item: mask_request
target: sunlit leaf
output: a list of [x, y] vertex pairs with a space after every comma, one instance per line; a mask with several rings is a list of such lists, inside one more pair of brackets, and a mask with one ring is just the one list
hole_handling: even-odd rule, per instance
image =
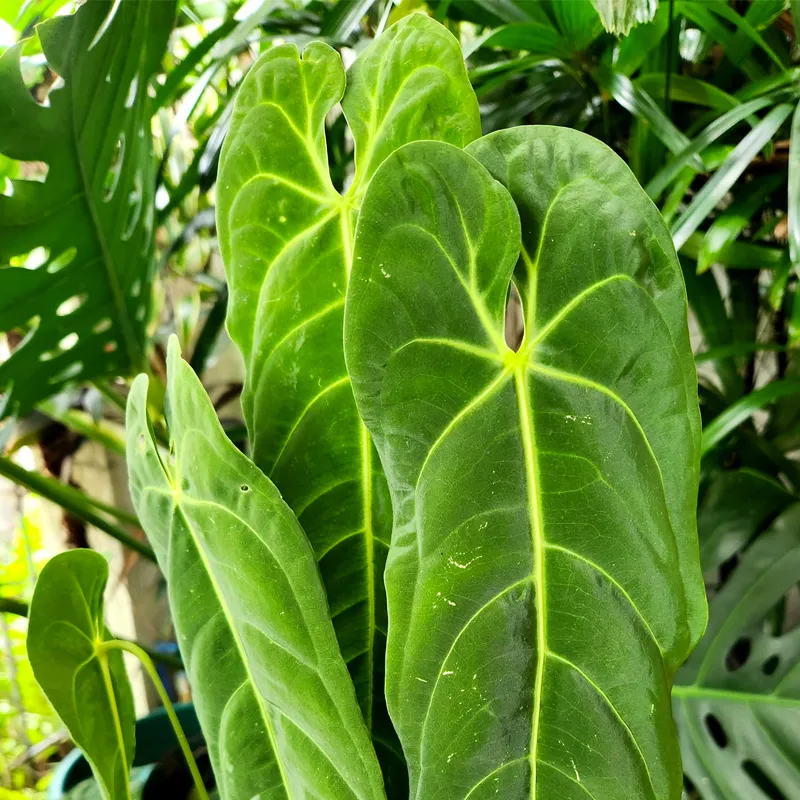
[[[0, 300], [0, 331], [20, 328], [28, 332], [24, 341], [0, 367], [0, 387], [7, 393], [4, 414], [23, 414], [69, 382], [127, 373], [141, 367], [146, 323], [150, 313], [153, 270], [153, 164], [148, 83], [159, 63], [173, 22], [176, 0], [124, 0], [118, 6], [109, 0], [98, 0], [83, 5], [75, 15], [55, 17], [36, 28], [49, 63], [65, 84], [49, 93], [49, 108], [37, 104], [20, 78], [20, 46], [11, 47], [0, 58], [0, 108], [4, 108], [0, 134], [0, 152], [16, 160], [45, 162], [50, 166], [45, 182], [13, 181], [13, 196], [0, 195], [0, 272], [3, 290]], [[28, 269], [8, 265], [33, 250], [35, 260], [28, 260]]]
[[167, 579], [170, 606], [221, 797], [239, 800], [262, 796], [272, 798], [322, 797], [332, 800], [384, 798], [380, 771], [335, 636], [313, 552], [300, 526], [274, 486], [228, 439], [198, 378], [181, 358], [176, 338], [171, 338], [168, 359], [168, 421], [172, 445], [169, 457], [159, 451], [146, 418], [147, 377], [136, 378], [130, 395], [127, 418], [128, 467], [134, 504]]
[[55, 556], [46, 565], [39, 576], [31, 605], [27, 639], [28, 652], [34, 675], [76, 743], [83, 751], [103, 789], [104, 796], [113, 800], [130, 798], [129, 776], [134, 750], [134, 711], [132, 694], [120, 651], [98, 652], [98, 644], [112, 638], [105, 629], [103, 595], [108, 578], [108, 565], [104, 557], [92, 550], [72, 550]]
[[658, 8], [658, 0], [591, 0], [599, 15], [607, 31], [623, 36], [627, 35], [635, 25], [651, 22]]

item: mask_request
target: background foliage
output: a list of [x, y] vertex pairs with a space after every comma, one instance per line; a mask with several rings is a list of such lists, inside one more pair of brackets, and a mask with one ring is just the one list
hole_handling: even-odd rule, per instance
[[[215, 184], [220, 148], [231, 116], [231, 98], [258, 54], [281, 42], [325, 41], [341, 51], [347, 65], [384, 27], [416, 9], [434, 15], [461, 40], [486, 132], [520, 124], [564, 125], [585, 131], [607, 143], [624, 158], [668, 222], [681, 259], [689, 297], [705, 434], [698, 521], [711, 617], [707, 638], [677, 678], [675, 707], [684, 750], [687, 795], [706, 798], [796, 798], [800, 772], [796, 733], [800, 724], [800, 574], [792, 541], [800, 479], [800, 410], [798, 265], [800, 261], [800, 73], [796, 23], [789, 0], [400, 0], [312, 2], [184, 0], [171, 31], [167, 13], [150, 34], [151, 49], [129, 108], [131, 79], [104, 100], [119, 124], [87, 120], [96, 174], [85, 193], [108, 216], [98, 230], [117, 228], [117, 248], [126, 264], [107, 258], [105, 271], [83, 270], [86, 285], [57, 283], [70, 267], [57, 260], [79, 246], [80, 222], [44, 227], [40, 218], [68, 192], [69, 129], [42, 121], [80, 105], [81, 94], [102, 91], [102, 79], [77, 91], [66, 67], [33, 33], [35, 24], [75, 10], [61, 0], [0, 0], [0, 95], [5, 107], [26, 109], [23, 128], [5, 126], [0, 133], [0, 311], [9, 357], [0, 367], [0, 387], [9, 399], [24, 389], [24, 401], [6, 401], [0, 472], [66, 507], [73, 545], [84, 520], [120, 538], [137, 539], [135, 520], [65, 486], [64, 464], [87, 437], [120, 452], [117, 408], [131, 374], [145, 363], [155, 406], [163, 393], [166, 336], [177, 331], [185, 356], [205, 380], [231, 439], [245, 446], [238, 408], [240, 373], [222, 368], [234, 358], [223, 327], [227, 296], [214, 227]], [[327, 117], [329, 158], [337, 190], [352, 180], [353, 150], [341, 116]], [[117, 359], [112, 327], [99, 331], [99, 346], [74, 351], [105, 318], [121, 326], [130, 312], [136, 357]], [[142, 258], [131, 259], [117, 221], [132, 205], [143, 225]], [[41, 442], [47, 475], [31, 476], [10, 460], [16, 448]], [[146, 141], [118, 175], [120, 133], [135, 118]], [[39, 772], [3, 773], [6, 788], [35, 787]], [[6, 761], [26, 737], [10, 722], [4, 726]], [[24, 199], [32, 235], [8, 236]], [[123, 306], [108, 307], [109, 275], [125, 288]], [[4, 597], [25, 601], [27, 590], [4, 573]], [[32, 719], [44, 708], [34, 686], [22, 700]], [[20, 647], [13, 645], [19, 681], [28, 674]], [[92, 63], [90, 54], [75, 51], [78, 73]], [[106, 30], [111, 50], [127, 32]], [[61, 315], [62, 304], [75, 298], [79, 306]], [[7, 617], [13, 642], [18, 623]], [[29, 739], [48, 735], [46, 725]], [[14, 693], [6, 680], [2, 696]]]

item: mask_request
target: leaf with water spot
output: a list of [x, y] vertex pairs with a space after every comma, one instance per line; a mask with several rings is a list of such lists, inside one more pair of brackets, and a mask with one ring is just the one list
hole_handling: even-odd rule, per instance
[[[377, 446], [393, 496], [394, 530], [386, 574], [390, 628], [387, 655], [387, 701], [409, 764], [413, 799], [440, 800], [528, 799], [678, 800], [682, 768], [668, 700], [671, 678], [703, 631], [706, 613], [695, 522], [700, 426], [685, 293], [678, 261], [661, 217], [620, 159], [601, 143], [576, 131], [539, 126], [493, 133], [462, 150], [440, 143], [411, 143], [384, 161], [367, 191], [359, 223], [345, 322], [345, 354], [359, 410]], [[517, 353], [504, 344], [504, 311], [512, 274], [525, 310], [525, 337]]]
[[380, 770], [333, 629], [312, 548], [292, 513], [268, 478], [230, 442], [201, 383], [188, 364], [182, 360], [176, 336], [169, 343], [167, 412], [172, 448], [169, 457], [159, 451], [147, 419], [147, 379], [143, 374], [135, 380], [128, 402], [127, 435], [128, 468], [134, 505], [166, 578], [172, 615], [221, 797], [231, 800], [296, 800], [310, 796], [332, 800], [379, 800], [384, 797]]
[[0, 331], [22, 330], [26, 337], [0, 367], [0, 388], [5, 394], [0, 415], [24, 414], [71, 382], [127, 374], [141, 369], [146, 327], [150, 317], [154, 243], [153, 232], [155, 167], [150, 126], [152, 104], [147, 92], [150, 78], [158, 68], [174, 21], [176, 0], [92, 0], [74, 14], [51, 18], [36, 28], [47, 62], [64, 82], [49, 93], [47, 106], [38, 105], [19, 73], [22, 42], [0, 54], [0, 154], [25, 162], [45, 162], [49, 168], [44, 181], [16, 180], [0, 188]]
[[109, 572], [105, 558], [98, 553], [88, 550], [73, 550], [53, 556], [39, 575], [31, 605], [27, 639], [27, 650], [34, 675], [75, 742], [80, 747], [90, 764], [104, 797], [113, 800], [130, 798], [129, 775], [134, 752], [135, 716], [132, 694], [120, 650], [110, 650], [99, 656], [96, 645], [112, 638], [105, 628], [103, 617], [103, 596]]
[[[246, 376], [242, 404], [255, 462], [272, 479], [297, 516], [315, 549], [344, 658], [347, 662], [392, 793], [405, 794], [405, 765], [382, 699], [386, 617], [382, 577], [391, 529], [390, 498], [371, 443], [357, 413], [343, 358], [342, 333], [345, 294], [351, 265], [352, 240], [363, 193], [376, 168], [395, 148], [415, 139], [439, 139], [461, 147], [481, 135], [478, 108], [456, 39], [442, 26], [422, 14], [412, 14], [391, 27], [360, 54], [346, 78], [338, 52], [318, 41], [307, 46], [301, 54], [291, 43], [269, 49], [250, 70], [237, 96], [230, 129], [221, 157], [217, 215], [221, 249], [231, 290], [227, 327], [245, 358]], [[331, 182], [326, 153], [325, 118], [340, 99], [355, 142], [356, 173], [352, 185], [341, 196]]]

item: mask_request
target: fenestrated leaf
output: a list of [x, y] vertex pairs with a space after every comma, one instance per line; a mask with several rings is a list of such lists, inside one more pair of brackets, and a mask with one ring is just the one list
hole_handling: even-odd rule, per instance
[[[252, 67], [239, 93], [221, 159], [217, 212], [221, 249], [231, 290], [227, 327], [245, 358], [246, 378], [242, 400], [254, 461], [270, 476], [298, 517], [317, 554], [342, 651], [356, 685], [357, 693], [387, 775], [393, 770], [400, 787], [407, 772], [382, 699], [386, 621], [382, 574], [391, 531], [391, 505], [376, 455], [355, 408], [342, 350], [343, 309], [352, 253], [352, 239], [362, 194], [378, 164], [394, 149], [412, 139], [441, 139], [462, 147], [480, 134], [479, 114], [456, 39], [439, 24], [421, 14], [412, 14], [392, 26], [358, 57], [348, 76], [348, 87], [338, 53], [322, 43], [311, 43], [301, 55], [293, 44], [272, 48]], [[342, 105], [355, 139], [356, 178], [344, 197], [335, 192], [328, 172], [324, 119], [345, 91]]]
[[[36, 28], [49, 64], [64, 80], [64, 86], [49, 93], [49, 107], [38, 106], [22, 82], [19, 62], [22, 44], [12, 47], [0, 57], [0, 107], [4, 112], [0, 131], [0, 153], [18, 160], [47, 162], [49, 169], [45, 182], [13, 181], [13, 196], [0, 195], [0, 330], [30, 329], [27, 338], [0, 367], [0, 387], [7, 392], [3, 414], [23, 414], [72, 380], [111, 376], [139, 369], [151, 298], [153, 235], [153, 164], [148, 83], [161, 58], [173, 22], [176, 0], [124, 0], [118, 6], [110, 0], [95, 0], [84, 5], [75, 15], [55, 17]], [[41, 264], [32, 270], [10, 265], [11, 260], [35, 250]]]
[[[346, 314], [345, 351], [358, 406], [378, 448], [393, 495], [394, 529], [386, 576], [390, 620], [387, 662], [387, 699], [410, 767], [412, 798], [452, 798], [679, 798], [681, 773], [669, 702], [670, 679], [704, 629], [705, 600], [698, 562], [695, 513], [699, 452], [699, 417], [681, 272], [663, 221], [623, 163], [605, 146], [576, 131], [538, 126], [492, 133], [462, 151], [439, 143], [411, 143], [386, 160], [369, 187], [359, 222]], [[504, 306], [522, 242], [516, 283], [523, 301], [526, 333], [519, 353], [510, 352], [503, 340]]]
[[327, 610], [324, 592], [311, 547], [295, 518], [271, 482], [228, 439], [198, 378], [181, 358], [176, 337], [171, 338], [168, 357], [168, 419], [172, 448], [168, 459], [159, 452], [146, 416], [147, 377], [137, 377], [128, 400], [127, 427], [128, 466], [134, 503], [166, 577], [172, 614], [221, 796], [235, 800], [312, 797], [367, 800], [384, 797], [380, 771]]
[[[800, 627], [786, 633], [767, 622], [767, 617], [796, 583], [800, 574], [800, 505], [794, 505], [777, 519], [771, 529], [750, 547], [729, 581], [711, 602], [708, 629], [698, 648], [676, 678], [673, 700], [686, 772], [705, 800], [797, 798], [800, 785], [800, 741], [797, 734], [800, 717]], [[766, 791], [770, 784], [776, 791]]]
[[606, 30], [622, 36], [627, 35], [634, 26], [652, 21], [658, 8], [658, 0], [592, 0]]
[[135, 718], [132, 694], [120, 651], [112, 650], [98, 654], [97, 645], [112, 638], [105, 628], [103, 616], [103, 594], [108, 578], [108, 563], [99, 553], [83, 549], [57, 554], [46, 564], [38, 579], [30, 609], [27, 643], [28, 656], [35, 677], [73, 738], [88, 760], [106, 798], [130, 798], [129, 775], [134, 752]]

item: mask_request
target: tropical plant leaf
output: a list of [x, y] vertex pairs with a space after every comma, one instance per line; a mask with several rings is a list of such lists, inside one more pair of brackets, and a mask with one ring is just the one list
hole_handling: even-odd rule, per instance
[[[50, 167], [45, 182], [13, 181], [13, 196], [0, 195], [0, 267], [4, 289], [0, 305], [0, 331], [27, 330], [26, 339], [0, 367], [0, 388], [8, 392], [2, 414], [26, 414], [37, 402], [59, 391], [68, 381], [118, 375], [139, 369], [151, 302], [154, 176], [148, 83], [161, 58], [175, 16], [175, 0], [99, 0], [84, 4], [74, 16], [58, 16], [36, 28], [49, 64], [64, 80], [64, 87], [50, 93], [48, 108], [36, 103], [22, 81], [19, 63], [22, 43], [0, 55], [0, 105], [5, 111], [0, 133], [0, 153], [17, 160], [46, 162]], [[29, 259], [26, 270], [12, 263], [32, 251], [36, 261]]]
[[703, 497], [698, 510], [698, 529], [701, 564], [704, 571], [715, 569], [742, 549], [780, 512], [793, 502], [795, 498], [782, 484], [770, 476], [748, 468], [725, 471], [714, 477]]
[[384, 798], [380, 772], [331, 623], [314, 556], [303, 531], [271, 482], [229, 441], [198, 378], [181, 358], [176, 337], [171, 337], [168, 356], [168, 417], [171, 445], [169, 459], [159, 452], [146, 415], [147, 377], [138, 376], [129, 396], [127, 420], [128, 467], [134, 504], [167, 579], [171, 611], [221, 795], [234, 800], [258, 797]]
[[[442, 143], [411, 143], [387, 159], [370, 185], [361, 214], [346, 310], [345, 349], [356, 400], [381, 456], [393, 495], [394, 531], [386, 575], [390, 622], [387, 661], [387, 700], [410, 766], [412, 798], [679, 798], [679, 756], [669, 706], [670, 679], [704, 629], [705, 599], [698, 562], [695, 514], [700, 435], [695, 372], [688, 341], [686, 300], [679, 266], [663, 221], [623, 163], [604, 145], [573, 130], [536, 126], [492, 133], [462, 151]], [[504, 312], [510, 278], [521, 253], [515, 280], [525, 310], [525, 338], [517, 354], [504, 344]]]
[[34, 675], [75, 742], [84, 753], [106, 798], [130, 798], [129, 777], [134, 751], [135, 715], [131, 690], [120, 650], [98, 652], [98, 644], [113, 638], [105, 628], [103, 595], [108, 578], [108, 564], [103, 556], [91, 550], [73, 550], [54, 556], [44, 567], [38, 579], [30, 609], [27, 642], [28, 655]]
[[698, 272], [702, 273], [723, 259], [726, 252], [767, 200], [786, 179], [780, 172], [744, 184], [731, 205], [715, 219], [706, 232], [698, 256]]
[[623, 36], [627, 35], [634, 26], [652, 21], [658, 8], [658, 0], [592, 0], [606, 30], [612, 33]]
[[406, 768], [382, 699], [386, 620], [382, 574], [391, 532], [391, 502], [369, 437], [358, 417], [344, 363], [342, 333], [344, 302], [351, 262], [353, 233], [363, 192], [379, 163], [397, 147], [412, 139], [441, 139], [462, 147], [481, 133], [477, 102], [469, 84], [458, 43], [445, 28], [423, 15], [413, 13], [388, 29], [354, 62], [342, 104], [355, 141], [356, 177], [344, 197], [335, 192], [328, 172], [324, 119], [345, 90], [345, 76], [338, 53], [322, 43], [310, 44], [301, 55], [292, 44], [272, 48], [252, 67], [239, 93], [221, 160], [217, 212], [221, 248], [231, 291], [227, 326], [244, 357], [247, 370], [242, 402], [255, 463], [273, 480], [298, 517], [317, 554], [342, 651], [354, 679], [361, 706], [376, 743], [388, 781], [405, 782]]
[[702, 437], [702, 450], [704, 454], [708, 452], [730, 433], [756, 413], [782, 398], [800, 394], [800, 380], [788, 378], [776, 380], [746, 395], [735, 402], [716, 417], [705, 427]]
[[796, 269], [800, 269], [800, 102], [795, 109], [792, 122], [790, 146], [788, 204], [787, 214], [788, 220], [789, 248], [791, 261]]
[[672, 698], [682, 745], [684, 769], [705, 800], [796, 798], [800, 784], [800, 751], [796, 732], [800, 718], [800, 629], [776, 631], [767, 618], [797, 581], [800, 570], [800, 505], [795, 504], [778, 518], [768, 533], [763, 535], [749, 548], [733, 575], [711, 603], [708, 629], [699, 647], [677, 676]]

